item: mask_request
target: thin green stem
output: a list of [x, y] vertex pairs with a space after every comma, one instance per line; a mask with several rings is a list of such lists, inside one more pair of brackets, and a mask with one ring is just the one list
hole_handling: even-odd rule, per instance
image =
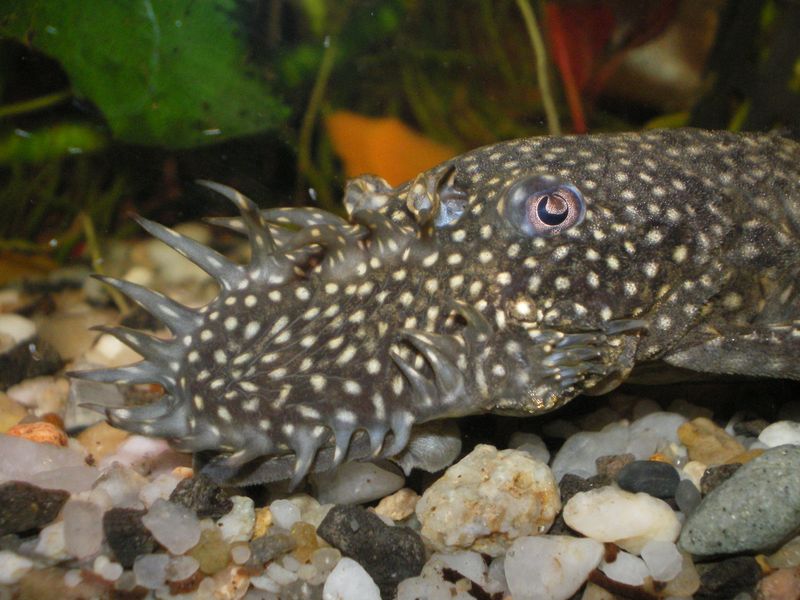
[[0, 118], [4, 118], [33, 112], [54, 106], [68, 99], [72, 96], [72, 91], [68, 89], [31, 99], [3, 106], [0, 106]]
[[311, 181], [315, 179], [315, 175], [311, 157], [312, 140], [315, 126], [331, 73], [335, 64], [337, 45], [332, 35], [326, 38], [326, 44], [306, 110], [303, 117], [298, 138], [298, 182], [304, 177]]
[[533, 10], [528, 0], [516, 0], [517, 5], [523, 17], [534, 54], [536, 65], [537, 78], [548, 126], [548, 130], [551, 135], [559, 135], [561, 131], [558, 114], [551, 90], [548, 74], [548, 60], [545, 45]]
[[[100, 274], [104, 273], [102, 257], [94, 224], [90, 216], [86, 212], [82, 211], [78, 214], [86, 240], [88, 249], [91, 257], [93, 270]], [[123, 314], [125, 314], [131, 309], [122, 294], [115, 289], [109, 289], [109, 294], [119, 310]]]

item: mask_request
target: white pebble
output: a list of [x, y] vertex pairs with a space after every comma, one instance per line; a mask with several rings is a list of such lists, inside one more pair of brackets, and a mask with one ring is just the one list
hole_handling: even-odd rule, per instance
[[271, 562], [265, 571], [265, 574], [281, 586], [285, 586], [290, 584], [297, 580], [297, 574], [274, 562]]
[[360, 504], [384, 497], [403, 487], [404, 483], [404, 478], [396, 473], [390, 472], [370, 462], [347, 462], [334, 469], [326, 472], [315, 474], [311, 478], [317, 491], [317, 497], [321, 503], [344, 504]]
[[107, 557], [103, 555], [99, 555], [95, 560], [92, 568], [94, 572], [106, 581], [116, 581], [122, 574], [124, 570], [120, 564], [112, 561]]
[[139, 509], [143, 508], [143, 503], [139, 498], [139, 492], [142, 487], [148, 484], [148, 480], [132, 469], [119, 465], [114, 465], [107, 469], [94, 485], [94, 490], [103, 490], [108, 494], [114, 507]]
[[323, 587], [323, 600], [381, 600], [380, 590], [371, 577], [360, 564], [349, 558], [342, 558], [327, 578]]
[[[300, 565], [300, 567], [297, 571], [297, 575], [299, 579], [306, 581], [311, 582], [317, 579], [320, 575], [316, 568], [311, 564], [307, 564]], [[320, 583], [325, 580], [323, 578]]]
[[184, 555], [171, 558], [165, 570], [165, 576], [167, 581], [184, 581], [191, 577], [199, 569], [199, 562], [193, 557]]
[[654, 540], [650, 540], [642, 549], [641, 556], [648, 568], [653, 578], [658, 581], [669, 581], [676, 577], [682, 570], [683, 557], [673, 542]]
[[482, 587], [487, 587], [487, 566], [482, 556], [478, 552], [465, 551], [452, 553], [437, 553], [432, 556], [430, 562], [439, 562], [443, 567], [451, 569]]
[[0, 584], [9, 585], [18, 583], [27, 572], [33, 567], [33, 563], [30, 559], [20, 556], [13, 552], [3, 549], [0, 553]]
[[438, 577], [428, 576], [419, 576], [403, 580], [398, 586], [395, 600], [472, 600], [473, 596], [465, 597], [463, 593], [454, 596], [454, 586]]
[[601, 542], [613, 542], [628, 551], [637, 554], [650, 540], [675, 541], [680, 531], [681, 525], [676, 515], [667, 503], [644, 493], [631, 493], [612, 486], [606, 486], [601, 488], [575, 494], [564, 506], [563, 517], [568, 526], [588, 537]]
[[146, 528], [153, 534], [154, 538], [172, 553], [177, 555], [182, 554], [196, 545], [200, 539], [200, 524], [195, 514], [186, 507], [159, 498], [153, 504], [147, 513], [142, 517], [142, 521]]
[[233, 503], [232, 510], [218, 520], [217, 524], [223, 538], [227, 543], [242, 542], [248, 541], [252, 536], [255, 523], [255, 516], [254, 503], [251, 498], [242, 496], [233, 496], [231, 499]]
[[300, 520], [301, 515], [300, 510], [293, 502], [283, 499], [273, 501], [270, 505], [270, 510], [275, 524], [284, 529], [289, 530], [294, 523]]
[[633, 586], [638, 586], [643, 584], [646, 577], [650, 575], [649, 570], [642, 559], [624, 551], [617, 552], [614, 562], [602, 562], [599, 568], [612, 580], [625, 584]]
[[559, 482], [565, 473], [572, 473], [586, 477], [597, 474], [595, 461], [598, 457], [632, 452], [637, 459], [646, 459], [660, 448], [680, 443], [677, 434], [678, 427], [686, 421], [684, 416], [668, 412], [655, 412], [644, 416], [629, 425], [624, 421], [611, 423], [598, 432], [584, 431], [576, 434], [567, 439], [553, 460], [552, 469]]
[[85, 465], [85, 455], [67, 448], [57, 447], [51, 444], [37, 443], [17, 436], [0, 435], [0, 481], [12, 480], [29, 482], [34, 475], [48, 471]]
[[100, 474], [100, 472], [97, 468], [86, 465], [68, 467], [46, 471], [31, 476], [30, 483], [46, 489], [59, 489], [67, 491], [74, 495], [90, 490]]
[[137, 584], [149, 589], [158, 589], [165, 585], [167, 570], [170, 560], [169, 554], [145, 554], [137, 557], [133, 566], [133, 570]]
[[69, 554], [66, 550], [66, 544], [64, 536], [64, 521], [62, 520], [50, 524], [42, 529], [39, 534], [37, 543], [34, 549], [35, 553], [44, 557], [58, 561], [69, 558]]
[[65, 549], [70, 555], [79, 559], [90, 557], [100, 550], [103, 539], [102, 517], [103, 513], [102, 509], [94, 503], [79, 500], [69, 500], [63, 508]]
[[775, 422], [763, 429], [758, 437], [759, 441], [769, 448], [787, 444], [800, 445], [800, 423], [793, 421], [788, 421], [784, 420]]
[[318, 571], [327, 575], [335, 566], [341, 558], [341, 553], [337, 548], [324, 547], [318, 549], [313, 552], [310, 559], [311, 563]]
[[232, 546], [230, 553], [231, 558], [235, 564], [243, 564], [248, 561], [252, 554], [250, 547], [246, 544], [236, 544]]
[[33, 321], [22, 316], [11, 313], [0, 314], [0, 334], [8, 337], [11, 343], [16, 344], [35, 336], [37, 331], [36, 325]]
[[550, 452], [541, 437], [533, 433], [523, 432], [516, 432], [511, 435], [508, 444], [509, 448], [517, 449], [528, 453], [535, 459], [546, 464], [550, 461]]
[[602, 544], [593, 540], [563, 536], [544, 536], [519, 538], [513, 543], [505, 557], [505, 575], [510, 593], [515, 600], [567, 600], [581, 587], [591, 571], [600, 563], [604, 550]]
[[161, 474], [142, 487], [139, 492], [139, 497], [146, 507], [150, 507], [157, 499], [168, 500], [170, 496], [176, 487], [180, 480], [169, 474]]
[[270, 578], [265, 575], [255, 576], [250, 578], [250, 583], [257, 589], [276, 593], [280, 592], [281, 586]]
[[289, 570], [293, 572], [297, 572], [301, 565], [300, 561], [290, 554], [287, 554], [282, 557], [281, 562], [282, 566]]
[[72, 588], [80, 584], [83, 581], [81, 569], [69, 569], [64, 575], [64, 584], [68, 587]]
[[572, 473], [580, 476], [587, 477], [597, 474], [595, 459], [601, 456], [624, 453], [629, 439], [629, 429], [624, 422], [610, 425], [598, 432], [583, 431], [570, 436], [564, 443], [554, 458], [551, 467], [556, 480], [560, 481], [565, 474]]

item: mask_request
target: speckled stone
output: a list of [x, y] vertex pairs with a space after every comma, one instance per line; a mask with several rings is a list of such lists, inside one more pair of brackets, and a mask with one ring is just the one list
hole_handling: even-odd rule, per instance
[[245, 565], [249, 568], [261, 569], [267, 563], [282, 555], [291, 551], [296, 547], [296, 543], [293, 537], [287, 533], [282, 533], [270, 533], [266, 535], [255, 538], [250, 543], [251, 556]]
[[659, 461], [638, 460], [625, 465], [618, 473], [616, 478], [618, 486], [632, 493], [643, 492], [655, 497], [664, 499], [673, 497], [680, 481], [680, 477], [676, 469], [670, 464]]
[[112, 508], [103, 515], [103, 528], [106, 540], [118, 562], [124, 567], [130, 569], [133, 565], [137, 556], [154, 552], [157, 546], [155, 539], [148, 529], [143, 525], [142, 518], [147, 511], [125, 508]]
[[209, 478], [202, 474], [192, 478], [185, 479], [178, 483], [169, 498], [171, 502], [182, 505], [194, 511], [200, 519], [207, 518], [218, 519], [230, 512], [234, 505], [229, 494]]
[[635, 456], [631, 453], [611, 455], [598, 457], [595, 461], [598, 475], [604, 476], [610, 479], [615, 479], [623, 468], [635, 461]]
[[694, 596], [694, 600], [729, 600], [735, 597], [741, 592], [751, 592], [760, 579], [762, 574], [757, 562], [753, 557], [743, 556], [730, 558], [710, 565], [706, 565], [700, 575], [701, 584]]
[[703, 474], [700, 483], [700, 490], [703, 495], [707, 495], [725, 481], [729, 479], [741, 466], [741, 463], [732, 463], [728, 464], [712, 466], [707, 468]]
[[553, 473], [547, 465], [534, 459], [528, 452], [512, 449], [499, 451], [491, 445], [479, 444], [474, 450], [450, 468], [424, 492], [416, 507], [416, 515], [421, 525], [420, 533], [439, 551], [473, 550], [495, 556], [503, 555], [515, 538], [530, 535], [539, 535], [549, 530], [561, 508], [559, 492]]
[[419, 575], [425, 563], [426, 558], [424, 545], [419, 535], [409, 528], [388, 526], [376, 515], [359, 506], [345, 505], [337, 505], [331, 509], [317, 530], [317, 534], [327, 542], [360, 564], [373, 579], [380, 589], [382, 598], [393, 599], [397, 584], [404, 579]]
[[800, 526], [800, 446], [782, 446], [771, 449], [744, 465], [726, 481], [710, 493], [688, 519], [681, 533], [680, 546], [686, 551], [698, 556], [765, 551], [775, 546]]
[[69, 498], [69, 493], [62, 490], [46, 490], [24, 482], [11, 481], [0, 485], [0, 536], [12, 533], [18, 533], [35, 529], [40, 529], [54, 520], [63, 506]]

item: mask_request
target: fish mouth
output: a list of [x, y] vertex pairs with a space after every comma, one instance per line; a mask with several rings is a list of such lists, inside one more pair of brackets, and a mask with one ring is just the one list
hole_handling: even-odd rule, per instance
[[597, 395], [608, 392], [621, 383], [632, 368], [640, 338], [649, 328], [646, 320], [622, 318], [605, 322], [601, 328], [590, 330], [563, 331], [539, 328], [537, 324], [530, 323], [523, 327], [524, 333], [516, 334], [524, 338], [515, 345], [518, 349], [509, 359], [514, 368], [504, 381], [490, 382], [495, 395], [486, 411], [509, 416], [534, 416], [549, 412], [562, 406], [580, 394]]

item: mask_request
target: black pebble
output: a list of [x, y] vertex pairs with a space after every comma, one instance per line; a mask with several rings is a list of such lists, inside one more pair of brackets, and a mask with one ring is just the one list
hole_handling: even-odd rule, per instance
[[157, 548], [157, 542], [143, 523], [142, 518], [147, 511], [127, 508], [112, 508], [103, 515], [103, 529], [107, 542], [117, 560], [124, 568], [131, 568], [137, 556], [151, 553]]
[[28, 531], [42, 528], [54, 520], [63, 506], [69, 498], [70, 494], [63, 490], [53, 490], [43, 489], [25, 482], [12, 481], [0, 484], [0, 536]]
[[558, 485], [562, 504], [564, 504], [577, 493], [589, 491], [606, 485], [610, 482], [603, 481], [596, 477], [587, 479], [571, 473], [567, 473], [561, 479]]
[[717, 465], [708, 467], [701, 478], [700, 489], [703, 497], [729, 478], [741, 467], [741, 463], [732, 463], [730, 464]]
[[193, 510], [200, 519], [209, 517], [215, 520], [220, 518], [230, 512], [233, 507], [233, 503], [226, 491], [204, 475], [199, 475], [194, 477], [181, 480], [170, 496], [169, 500]]
[[620, 470], [617, 476], [617, 484], [624, 490], [635, 493], [643, 492], [657, 498], [672, 498], [680, 481], [680, 477], [675, 467], [667, 463], [659, 461], [638, 460], [628, 464]]
[[741, 592], [751, 592], [762, 576], [762, 572], [754, 558], [747, 556], [729, 558], [711, 565], [700, 574], [701, 584], [694, 596], [695, 600], [728, 600], [735, 597]]
[[359, 506], [347, 505], [337, 505], [332, 508], [318, 528], [317, 533], [324, 540], [361, 565], [371, 576], [380, 589], [382, 598], [386, 600], [393, 598], [399, 581], [419, 575], [425, 562], [425, 549], [420, 536], [412, 530], [404, 527], [394, 527], [386, 525], [378, 516]]

